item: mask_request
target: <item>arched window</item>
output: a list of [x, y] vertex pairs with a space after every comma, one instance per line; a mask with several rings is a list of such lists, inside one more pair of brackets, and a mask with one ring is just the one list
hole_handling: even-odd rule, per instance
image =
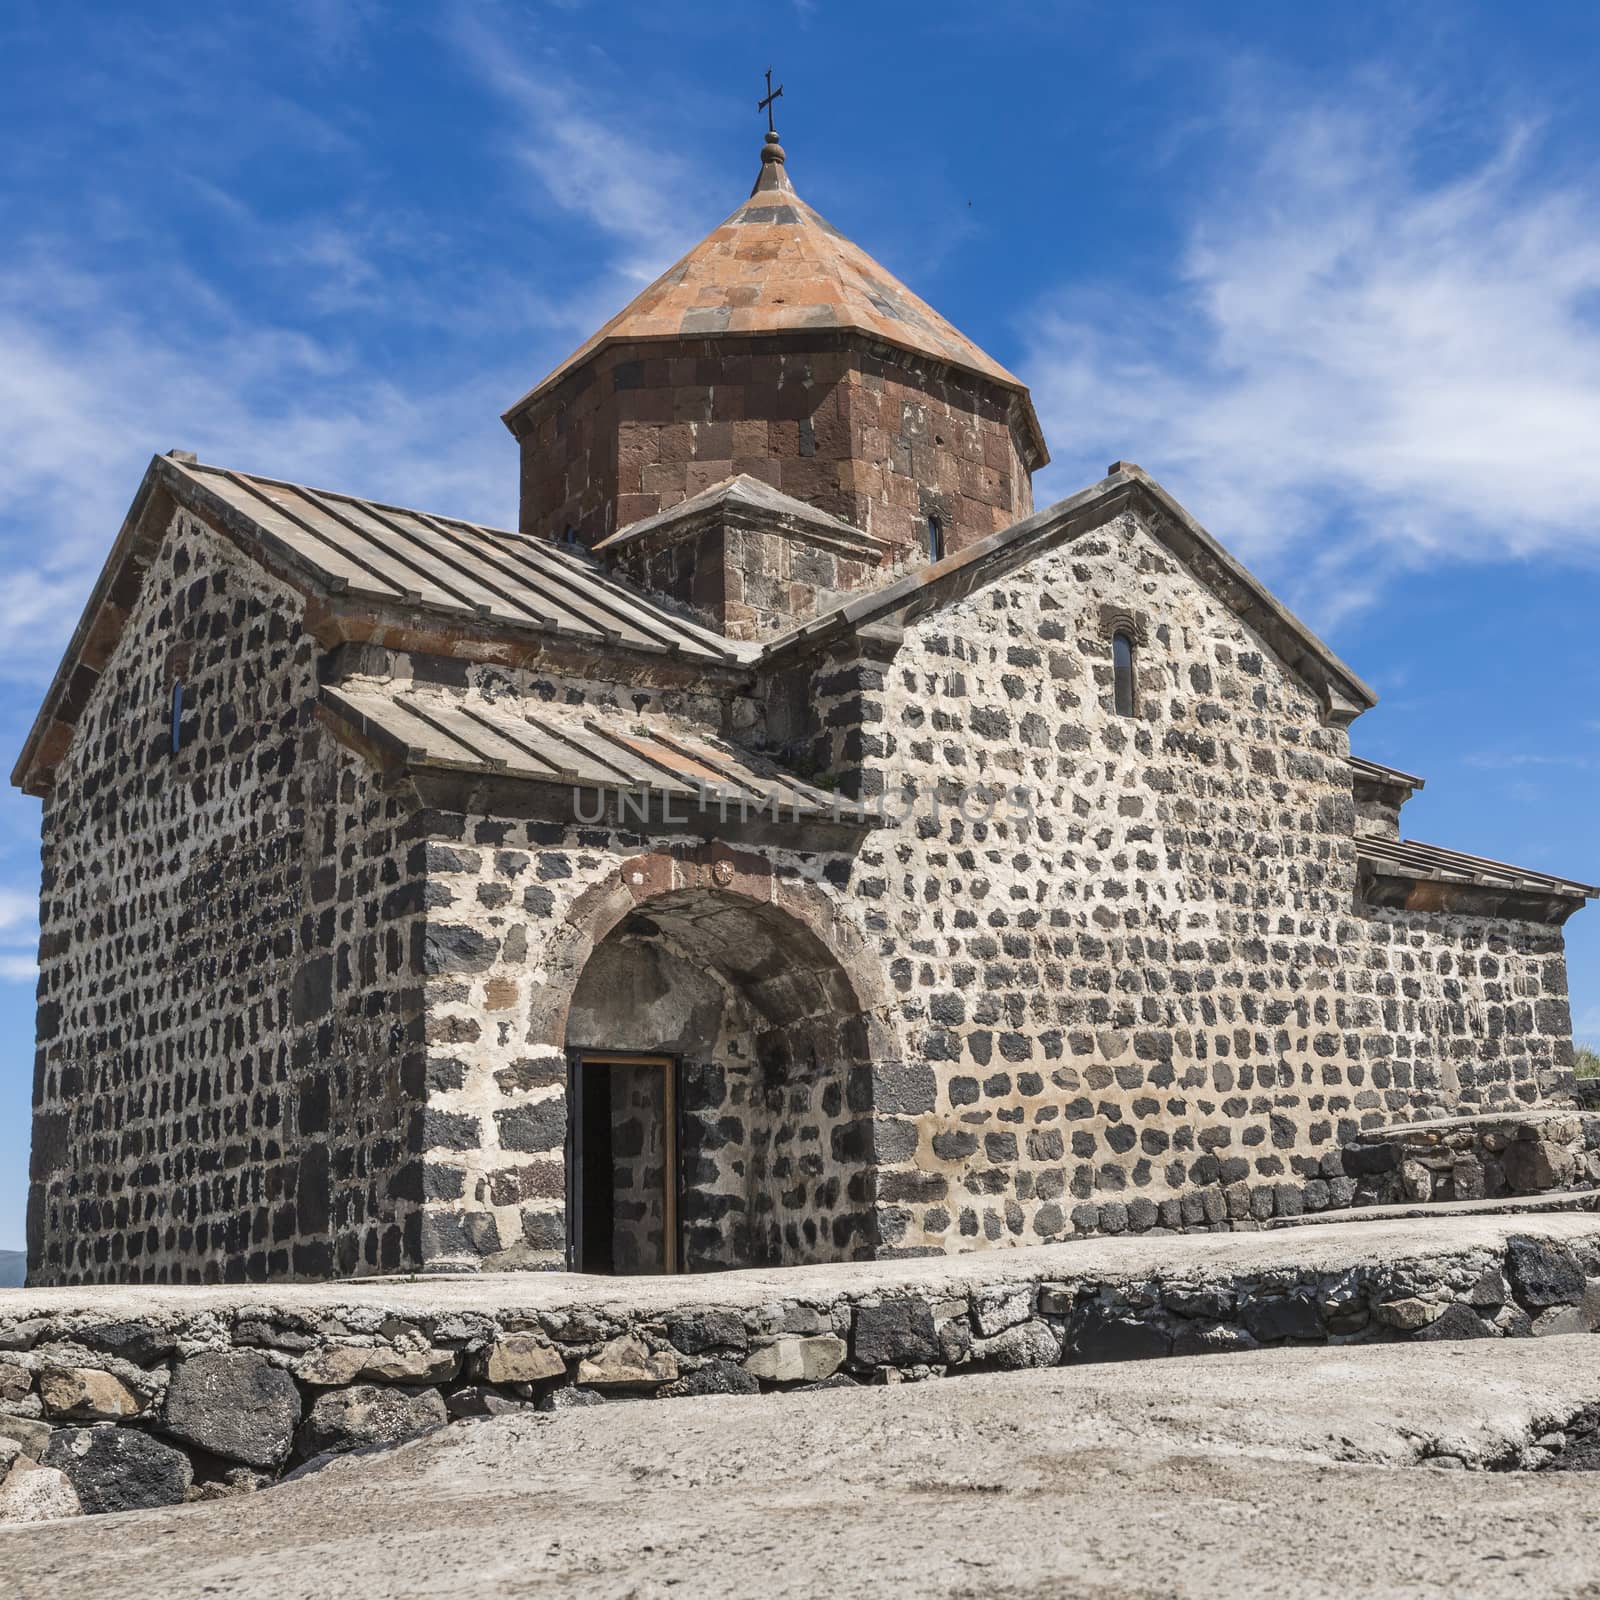
[[1131, 634], [1120, 628], [1113, 636], [1112, 646], [1114, 685], [1114, 708], [1117, 715], [1127, 717], [1135, 716], [1135, 696], [1134, 673], [1135, 646]]
[[941, 520], [936, 516], [929, 516], [927, 520], [928, 555], [931, 564], [942, 560], [944, 556], [944, 535]]

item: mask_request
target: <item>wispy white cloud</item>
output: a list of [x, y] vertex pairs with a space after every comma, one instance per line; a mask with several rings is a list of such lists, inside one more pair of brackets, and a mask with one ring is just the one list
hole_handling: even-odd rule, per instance
[[580, 218], [613, 243], [612, 270], [637, 286], [654, 278], [690, 247], [726, 209], [726, 193], [667, 141], [668, 128], [654, 125], [638, 105], [607, 107], [596, 82], [576, 83], [559, 63], [509, 35], [505, 16], [494, 8], [462, 8], [453, 13], [446, 35], [461, 58], [513, 116], [509, 151], [537, 180], [543, 197], [569, 216]]
[[37, 976], [37, 933], [38, 901], [34, 894], [10, 888], [0, 888], [0, 981], [33, 982]]
[[[541, 58], [536, 41], [505, 32], [506, 13], [481, 8], [450, 13], [449, 43], [510, 118], [512, 133], [498, 152], [512, 188], [529, 189], [523, 173], [539, 175], [545, 210], [593, 224], [592, 269], [568, 296], [543, 294], [522, 261], [503, 261], [406, 207], [371, 202], [354, 185], [345, 204], [292, 218], [262, 216], [231, 181], [217, 151], [180, 180], [212, 253], [202, 257], [116, 188], [90, 185], [81, 200], [86, 227], [20, 236], [0, 277], [0, 416], [0, 554], [6, 555], [5, 606], [0, 609], [0, 677], [39, 682], [63, 644], [150, 453], [177, 445], [210, 460], [505, 523], [515, 517], [515, 448], [497, 420], [501, 410], [673, 257], [697, 212], [685, 196], [700, 185], [685, 161], [653, 155], [647, 178], [636, 155], [650, 131], [590, 112], [566, 74]], [[370, 16], [366, 8], [305, 0], [306, 24], [353, 51]], [[449, 343], [444, 359], [385, 360], [400, 328], [424, 351]], [[473, 365], [470, 353], [488, 349], [490, 365]]]
[[6, 507], [7, 576], [0, 618], [0, 655], [7, 675], [35, 676], [63, 642], [151, 452], [173, 445], [196, 450], [203, 459], [505, 519], [514, 514], [515, 455], [494, 419], [515, 385], [508, 373], [466, 377], [412, 395], [364, 366], [357, 353], [215, 302], [203, 315], [176, 321], [149, 316], [108, 277], [83, 271], [67, 260], [35, 255], [26, 266], [0, 277], [0, 415], [0, 499]]
[[[452, 36], [483, 105], [505, 117], [510, 136], [484, 140], [483, 160], [560, 224], [572, 292], [538, 287], [551, 277], [505, 246], [505, 228], [463, 216], [431, 220], [394, 193], [376, 191], [360, 115], [335, 100], [336, 120], [250, 80], [247, 20], [211, 31], [179, 70], [167, 37], [130, 14], [113, 44], [127, 82], [88, 73], [61, 114], [94, 154], [50, 177], [25, 166], [0, 175], [0, 206], [16, 220], [0, 275], [0, 584], [0, 727], [15, 749], [152, 452], [179, 445], [212, 461], [507, 524], [516, 516], [516, 452], [498, 413], [678, 252], [715, 206], [688, 161], [653, 154], [647, 181], [636, 156], [664, 131], [599, 111], [528, 37], [489, 31], [509, 14], [487, 6], [449, 15], [463, 24]], [[370, 5], [298, 0], [308, 48], [358, 68], [376, 15]], [[0, 979], [29, 980], [35, 966], [32, 888], [0, 887]], [[33, 878], [34, 807], [0, 794], [0, 871], [12, 886]], [[264, 152], [275, 162], [340, 162], [339, 176], [306, 188], [303, 205], [250, 179]], [[250, 115], [229, 116], [211, 87], [201, 96], [186, 77], [238, 78]], [[181, 160], [168, 146], [181, 124]]]
[[1058, 454], [1048, 485], [1064, 492], [1098, 476], [1111, 458], [1134, 458], [1158, 475], [1236, 550], [1269, 568], [1291, 601], [1323, 625], [1376, 597], [1389, 573], [1467, 559], [1600, 558], [1600, 321], [1600, 185], [1550, 176], [1550, 152], [1533, 123], [1506, 122], [1490, 144], [1444, 171], [1431, 109], [1388, 83], [1352, 88], [1343, 98], [1288, 107], [1272, 94], [1240, 94], [1220, 122], [1220, 176], [1198, 191], [1178, 274], [1167, 289], [1147, 294], [1114, 287], [1065, 290], [1040, 310], [1029, 376]]

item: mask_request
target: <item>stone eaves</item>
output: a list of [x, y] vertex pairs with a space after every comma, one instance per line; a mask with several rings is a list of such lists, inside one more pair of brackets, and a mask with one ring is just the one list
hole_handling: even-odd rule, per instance
[[1399, 806], [1426, 786], [1423, 778], [1352, 754], [1347, 760], [1353, 774], [1356, 799], [1381, 800]]
[[1376, 694], [1304, 623], [1292, 614], [1164, 489], [1139, 467], [1118, 461], [1103, 480], [884, 588], [848, 601], [765, 646], [760, 667], [777, 672], [821, 650], [829, 649], [873, 624], [910, 621], [962, 599], [1053, 548], [1094, 530], [1126, 511], [1137, 513], [1155, 537], [1319, 694], [1327, 720], [1343, 726], [1376, 703]]
[[1357, 840], [1362, 898], [1368, 905], [1388, 909], [1511, 918], [1561, 925], [1590, 898], [1600, 897], [1600, 888], [1528, 869], [1416, 841], [1363, 836]]

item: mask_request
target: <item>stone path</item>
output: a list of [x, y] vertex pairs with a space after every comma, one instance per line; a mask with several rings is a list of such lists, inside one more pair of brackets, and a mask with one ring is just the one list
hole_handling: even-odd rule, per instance
[[1343, 1600], [1494, 1600], [1509, 1595], [1592, 1597], [1600, 1586], [1600, 1506], [1588, 1473], [1446, 1471], [1415, 1463], [1444, 1449], [1456, 1460], [1495, 1461], [1579, 1411], [1600, 1389], [1590, 1340], [1566, 1337], [1536, 1342], [1280, 1350], [1244, 1356], [982, 1376], [951, 1383], [597, 1408], [550, 1417], [527, 1414], [469, 1424], [242, 1500], [0, 1532], [0, 1588], [7, 1594], [93, 1593], [98, 1599], [384, 1600], [545, 1595], [664, 1597], [888, 1595], [1269, 1600], [1335, 1594]]

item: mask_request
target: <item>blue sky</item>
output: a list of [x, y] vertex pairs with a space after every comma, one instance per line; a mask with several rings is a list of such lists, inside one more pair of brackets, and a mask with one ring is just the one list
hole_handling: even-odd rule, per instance
[[[790, 173], [807, 199], [1032, 385], [1055, 461], [1035, 486], [1041, 504], [1097, 479], [1113, 458], [1138, 460], [1326, 636], [1383, 697], [1353, 731], [1357, 750], [1429, 778], [1405, 815], [1409, 835], [1600, 882], [1600, 178], [1600, 129], [1593, 94], [1600, 11], [1589, 5], [872, 4], [514, 3], [38, 4], [12, 0], [0, 22], [0, 522], [0, 743], [15, 752], [150, 453], [178, 446], [229, 465], [508, 524], [515, 516], [516, 454], [497, 414], [744, 196], [757, 168], [761, 69], [774, 64]], [[21, 1244], [31, 1061], [38, 804], [9, 791], [0, 801], [0, 1247]], [[1569, 925], [1578, 1036], [1600, 1044], [1600, 906]]]

